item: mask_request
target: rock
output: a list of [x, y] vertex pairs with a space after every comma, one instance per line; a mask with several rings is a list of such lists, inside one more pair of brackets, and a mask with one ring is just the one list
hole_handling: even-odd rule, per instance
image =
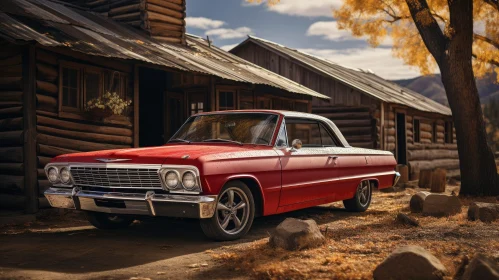
[[466, 268], [461, 280], [487, 279], [488, 280], [499, 280], [499, 265], [495, 262], [486, 256], [482, 254], [477, 254], [470, 262]]
[[411, 279], [425, 279], [429, 280], [434, 279], [442, 279], [447, 273], [447, 271], [440, 261], [430, 253], [421, 247], [417, 246], [404, 246], [396, 249], [380, 264], [375, 268], [373, 275], [375, 280], [381, 280], [390, 279], [394, 280]]
[[461, 206], [461, 202], [459, 198], [455, 196], [443, 194], [438, 194], [430, 193], [426, 198], [423, 203], [423, 215], [435, 216], [439, 217], [442, 216], [448, 216], [457, 214], [462, 211]]
[[314, 220], [301, 220], [292, 218], [288, 218], [278, 225], [275, 231], [271, 235], [269, 242], [271, 246], [283, 248], [287, 250], [301, 250], [301, 249], [317, 247], [325, 242], [325, 238]]
[[421, 213], [423, 210], [423, 204], [427, 196], [431, 194], [431, 193], [426, 191], [422, 191], [415, 194], [411, 197], [410, 204], [410, 209], [412, 213]]
[[479, 220], [483, 222], [491, 222], [499, 219], [499, 204], [492, 203], [474, 202], [469, 206], [468, 213], [468, 219], [472, 221]]
[[444, 169], [436, 168], [438, 169], [434, 170], [432, 175], [431, 180], [430, 186], [431, 192], [437, 193], [441, 193], [445, 192], [446, 184], [446, 170]]
[[397, 221], [403, 224], [417, 227], [419, 226], [419, 222], [414, 218], [409, 216], [402, 213], [398, 213], [396, 217], [396, 221]]
[[411, 212], [414, 213], [422, 213], [423, 211], [423, 204], [427, 196], [428, 196], [432, 193], [428, 192], [419, 192], [417, 193], [411, 197], [411, 201], [409, 201], [409, 207], [411, 208]]

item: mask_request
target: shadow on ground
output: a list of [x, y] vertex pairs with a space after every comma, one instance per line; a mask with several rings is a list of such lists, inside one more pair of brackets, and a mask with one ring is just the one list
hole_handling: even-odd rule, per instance
[[243, 239], [232, 242], [214, 242], [204, 237], [197, 220], [156, 218], [145, 220], [124, 230], [112, 231], [104, 231], [95, 229], [84, 222], [80, 221], [67, 227], [51, 228], [54, 222], [45, 224], [44, 228], [33, 231], [0, 234], [0, 266], [11, 271], [36, 270], [76, 274], [94, 272], [99, 272], [126, 268], [196, 253], [232, 244], [249, 242], [266, 237], [275, 226], [288, 217], [307, 218], [313, 218], [320, 224], [330, 223], [345, 218], [353, 214], [344, 211], [344, 209], [332, 207], [316, 207], [279, 215], [257, 218], [249, 234]]

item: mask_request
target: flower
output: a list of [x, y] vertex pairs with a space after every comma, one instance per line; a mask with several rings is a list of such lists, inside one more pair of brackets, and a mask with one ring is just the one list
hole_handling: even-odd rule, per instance
[[127, 101], [122, 99], [116, 92], [105, 92], [101, 97], [92, 99], [87, 102], [85, 109], [89, 111], [93, 109], [99, 109], [103, 110], [108, 109], [114, 113], [112, 114], [118, 115], [122, 115], [125, 110], [128, 106], [129, 107], [132, 103], [131, 99]]

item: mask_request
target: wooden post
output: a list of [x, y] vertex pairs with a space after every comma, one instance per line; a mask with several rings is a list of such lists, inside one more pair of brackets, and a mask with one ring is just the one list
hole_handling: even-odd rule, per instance
[[432, 175], [430, 189], [431, 187], [431, 192], [440, 193], [445, 192], [446, 184], [446, 171], [445, 169], [437, 168], [433, 173]]
[[25, 212], [28, 213], [34, 213], [38, 211], [38, 192], [37, 169], [36, 136], [37, 138], [36, 123], [36, 66], [35, 45], [29, 45], [25, 50], [23, 56], [23, 114], [24, 136], [23, 147], [24, 151], [23, 155], [24, 167], [24, 192], [26, 197]]
[[432, 174], [433, 174], [432, 170], [420, 170], [418, 186], [420, 187], [418, 188], [430, 188], [430, 186], [432, 179]]
[[409, 181], [409, 177], [408, 166], [404, 164], [398, 164], [396, 167], [396, 171], [400, 173], [401, 176], [398, 183], [400, 184], [402, 183], [406, 183]]
[[133, 133], [134, 133], [133, 138], [133, 143], [134, 147], [139, 147], [139, 96], [140, 92], [139, 91], [139, 68], [136, 64], [134, 67], [134, 99], [133, 104], [134, 108]]

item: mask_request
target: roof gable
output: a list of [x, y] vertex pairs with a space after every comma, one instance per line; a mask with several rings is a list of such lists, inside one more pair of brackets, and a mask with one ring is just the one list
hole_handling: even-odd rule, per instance
[[346, 67], [325, 59], [314, 56], [267, 40], [252, 36], [231, 50], [231, 52], [236, 52], [238, 48], [250, 42], [285, 57], [314, 72], [334, 79], [365, 94], [375, 98], [384, 102], [398, 104], [406, 106], [422, 111], [447, 115], [451, 115], [451, 110], [446, 106], [436, 102], [418, 93], [390, 81], [384, 79], [378, 76], [371, 71]]

